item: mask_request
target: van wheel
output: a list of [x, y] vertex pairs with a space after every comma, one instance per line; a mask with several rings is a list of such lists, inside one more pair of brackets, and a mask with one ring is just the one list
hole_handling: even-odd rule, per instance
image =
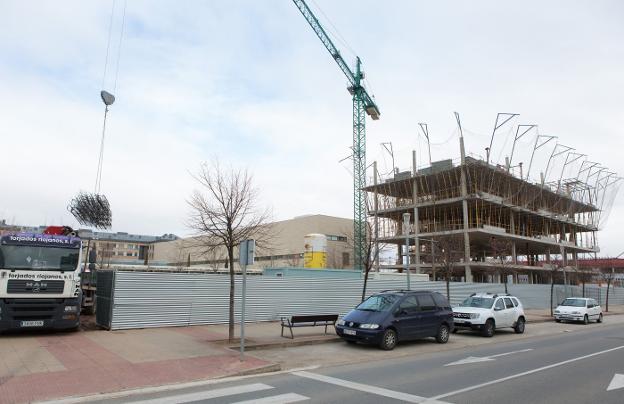
[[494, 335], [495, 331], [495, 325], [493, 320], [492, 319], [488, 319], [484, 325], [481, 332], [482, 336], [487, 337], [491, 337]]
[[393, 350], [397, 343], [397, 336], [396, 332], [392, 329], [387, 329], [384, 333], [382, 337], [382, 340], [380, 344], [380, 348], [384, 350]]
[[520, 334], [524, 333], [525, 329], [525, 320], [523, 317], [519, 317], [514, 328], [515, 333]]
[[437, 334], [435, 338], [438, 343], [447, 343], [449, 339], [449, 328], [447, 325], [443, 324], [439, 327]]

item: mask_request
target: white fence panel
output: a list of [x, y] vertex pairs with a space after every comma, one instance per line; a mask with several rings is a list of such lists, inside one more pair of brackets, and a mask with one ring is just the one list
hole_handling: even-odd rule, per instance
[[[114, 280], [110, 329], [122, 329], [227, 323], [229, 304], [229, 276], [220, 274], [195, 273], [117, 271]], [[249, 276], [247, 280], [247, 297], [246, 318], [249, 322], [278, 320], [282, 316], [301, 314], [345, 314], [360, 302], [363, 280], [342, 278], [317, 278]], [[525, 308], [549, 308], [550, 285], [510, 285], [508, 287], [509, 292], [519, 297]], [[473, 292], [485, 292], [504, 293], [504, 284], [466, 283], [451, 283], [451, 304], [459, 303]], [[385, 290], [405, 289], [405, 280], [368, 279], [367, 295]], [[446, 286], [444, 282], [414, 282], [411, 288], [433, 290], [446, 295]], [[241, 277], [236, 276], [235, 316], [238, 322], [240, 311]], [[624, 304], [624, 292], [620, 287], [610, 292], [610, 304]], [[553, 301], [560, 301], [564, 294], [562, 285], [556, 285]], [[580, 288], [568, 286], [568, 294], [580, 293]], [[603, 305], [606, 292], [604, 287], [601, 293]]]

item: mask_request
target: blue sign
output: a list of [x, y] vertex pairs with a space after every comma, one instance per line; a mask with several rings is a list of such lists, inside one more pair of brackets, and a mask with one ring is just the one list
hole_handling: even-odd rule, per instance
[[30, 246], [66, 248], [77, 249], [81, 247], [81, 240], [77, 237], [57, 235], [38, 234], [30, 233], [19, 233], [15, 234], [5, 235], [0, 237], [0, 245]]

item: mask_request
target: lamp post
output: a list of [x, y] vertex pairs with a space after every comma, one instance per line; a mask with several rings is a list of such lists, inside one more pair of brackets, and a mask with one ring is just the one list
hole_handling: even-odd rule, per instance
[[410, 282], [409, 259], [409, 233], [410, 213], [405, 212], [407, 213], [403, 213], [403, 228], [405, 235], [405, 242], [406, 254], [405, 267], [407, 279], [407, 290], [410, 290]]

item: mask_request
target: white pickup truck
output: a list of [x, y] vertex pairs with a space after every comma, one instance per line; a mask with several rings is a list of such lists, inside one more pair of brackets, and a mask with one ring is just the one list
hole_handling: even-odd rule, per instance
[[479, 330], [483, 336], [490, 337], [494, 335], [496, 329], [505, 328], [513, 328], [516, 333], [523, 333], [525, 329], [526, 320], [522, 305], [519, 299], [508, 294], [474, 293], [457, 306], [453, 308], [453, 313], [455, 330], [462, 329], [466, 329]]

